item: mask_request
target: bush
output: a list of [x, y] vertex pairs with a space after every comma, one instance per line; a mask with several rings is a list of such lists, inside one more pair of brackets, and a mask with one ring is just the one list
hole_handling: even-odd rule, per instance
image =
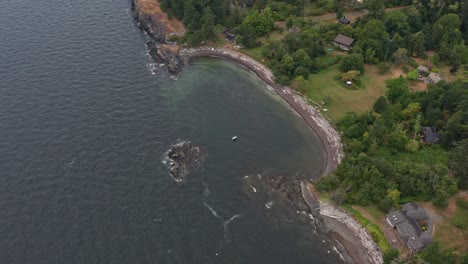
[[378, 243], [379, 242], [379, 238], [378, 234], [374, 231], [370, 231], [369, 233], [372, 238], [374, 241], [374, 242]]
[[413, 153], [417, 151], [418, 151], [419, 147], [419, 145], [418, 141], [417, 141], [413, 139], [412, 139], [410, 140], [409, 140], [405, 146], [405, 150], [409, 152]]
[[388, 62], [381, 62], [377, 64], [377, 66], [379, 74], [383, 75], [384, 74], [388, 72], [390, 68], [391, 64]]
[[417, 80], [418, 76], [418, 70], [416, 69], [408, 73], [407, 78], [410, 80]]
[[388, 105], [389, 105], [387, 100], [385, 96], [380, 96], [376, 101], [373, 106], [374, 111], [377, 113], [382, 113], [387, 109]]
[[360, 54], [355, 53], [341, 59], [341, 64], [340, 62], [339, 68], [342, 72], [346, 72], [353, 71], [353, 70], [363, 72], [364, 68], [364, 59], [362, 55]]
[[409, 61], [409, 65], [413, 67], [413, 68], [417, 68], [419, 65], [414, 59], [410, 59]]
[[409, 71], [409, 70], [408, 66], [405, 66], [402, 68], [403, 72], [408, 73]]
[[440, 62], [440, 58], [438, 54], [436, 54], [430, 58], [430, 61], [435, 65], [436, 65]]
[[391, 263], [392, 261], [393, 260], [399, 256], [399, 254], [398, 250], [391, 248], [393, 249], [388, 250], [385, 252], [384, 253], [384, 263]]
[[296, 77], [298, 76], [302, 76], [306, 79], [307, 79], [310, 73], [308, 69], [302, 66], [300, 66], [296, 68], [294, 72], [294, 76]]

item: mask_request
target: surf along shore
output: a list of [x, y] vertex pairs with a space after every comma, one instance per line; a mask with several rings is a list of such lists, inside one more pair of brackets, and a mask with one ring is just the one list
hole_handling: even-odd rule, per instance
[[[336, 169], [344, 157], [343, 145], [339, 134], [321, 112], [308, 103], [307, 99], [290, 88], [276, 83], [273, 74], [269, 68], [239, 51], [213, 46], [202, 46], [194, 48], [182, 48], [169, 41], [169, 37], [174, 35], [181, 36], [186, 32], [180, 21], [169, 20], [165, 13], [161, 11], [157, 0], [131, 0], [132, 8], [138, 25], [152, 40], [147, 43], [150, 55], [156, 60], [165, 63], [171, 73], [176, 75], [192, 58], [203, 57], [215, 57], [229, 60], [243, 66], [257, 75], [266, 85], [270, 87], [306, 122], [307, 126], [317, 134], [322, 144], [326, 154], [326, 162], [321, 170], [321, 175], [327, 175]], [[337, 246], [343, 254], [345, 263], [383, 263], [383, 254], [367, 232], [357, 221], [342, 209], [330, 203], [319, 200], [311, 182], [305, 181], [301, 184], [303, 197], [315, 218], [319, 218], [325, 225], [329, 231], [330, 237], [335, 240]]]

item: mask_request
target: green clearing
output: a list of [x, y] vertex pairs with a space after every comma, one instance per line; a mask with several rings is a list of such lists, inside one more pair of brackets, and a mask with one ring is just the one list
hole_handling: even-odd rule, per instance
[[[338, 63], [318, 73], [309, 75], [309, 77], [300, 88], [300, 92], [302, 93], [316, 102], [320, 102], [322, 100], [330, 102], [323, 107], [329, 110], [328, 111], [329, 116], [336, 120], [342, 117], [348, 112], [353, 112], [362, 113], [370, 110], [378, 97], [385, 94], [386, 88], [383, 78], [372, 71], [366, 70], [361, 78], [361, 80], [365, 88], [361, 90], [356, 90], [346, 89], [335, 80], [334, 77], [341, 74], [338, 68]], [[329, 98], [329, 100], [324, 100], [325, 98]]]
[[[442, 221], [436, 223], [434, 238], [434, 240], [440, 243], [442, 249], [446, 249], [453, 250], [459, 253], [463, 253], [468, 251], [468, 225], [466, 219], [468, 219], [468, 199], [466, 197], [453, 198], [449, 203], [449, 207], [442, 209], [437, 207], [435, 212], [443, 217]], [[455, 210], [450, 213], [450, 206], [455, 207]]]
[[[349, 205], [345, 205], [344, 207], [367, 231], [378, 245], [384, 253], [386, 253], [394, 250], [379, 227], [379, 226], [363, 216], [360, 212]], [[375, 214], [380, 217], [381, 213], [373, 210], [373, 214]]]
[[464, 201], [461, 199], [457, 199], [456, 201], [457, 205], [457, 209], [453, 216], [451, 220], [452, 225], [453, 225], [459, 229], [462, 230], [466, 231], [468, 228], [468, 220], [467, 222], [468, 216], [468, 201]]
[[261, 60], [263, 56], [262, 55], [262, 47], [260, 46], [261, 47], [249, 48], [245, 48], [240, 51], [242, 52], [256, 60], [259, 61]]

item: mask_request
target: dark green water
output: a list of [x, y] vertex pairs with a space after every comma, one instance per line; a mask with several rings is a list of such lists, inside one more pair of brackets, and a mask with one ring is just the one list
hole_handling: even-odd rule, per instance
[[[144, 47], [145, 37], [134, 24], [128, 13], [129, 2], [125, 1], [6, 1], [0, 9], [0, 186], [0, 263], [336, 263], [337, 259], [313, 232], [309, 224], [289, 223], [248, 198], [242, 190], [242, 176], [275, 171], [293, 174], [299, 172], [311, 178], [316, 177], [324, 162], [324, 155], [317, 138], [305, 125], [300, 118], [293, 113], [256, 78], [242, 68], [224, 60], [203, 59], [186, 68], [176, 81], [170, 79], [164, 69], [150, 64]], [[208, 157], [201, 169], [191, 174], [186, 183], [178, 184], [169, 176], [161, 162], [163, 154], [171, 144], [180, 138], [189, 140], [208, 149]], [[233, 135], [240, 136], [236, 143], [230, 142]], [[156, 68], [154, 75], [149, 68]]]

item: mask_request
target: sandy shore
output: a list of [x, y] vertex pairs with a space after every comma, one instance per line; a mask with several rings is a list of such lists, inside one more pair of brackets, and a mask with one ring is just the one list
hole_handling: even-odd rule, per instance
[[321, 172], [322, 175], [326, 175], [335, 170], [340, 163], [344, 156], [343, 147], [341, 143], [341, 139], [339, 134], [323, 115], [306, 101], [307, 100], [290, 88], [275, 83], [273, 74], [270, 69], [246, 55], [234, 50], [204, 46], [196, 48], [183, 49], [179, 52], [185, 59], [189, 60], [194, 57], [212, 57], [225, 58], [233, 61], [245, 67], [253, 72], [270, 87], [274, 89], [279, 96], [292, 107], [293, 110], [303, 118], [306, 123], [319, 137], [326, 153], [326, 163]]

